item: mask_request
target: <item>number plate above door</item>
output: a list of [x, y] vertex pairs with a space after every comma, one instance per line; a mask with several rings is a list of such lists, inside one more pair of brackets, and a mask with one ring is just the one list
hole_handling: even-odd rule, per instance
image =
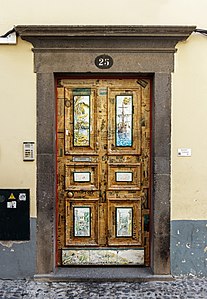
[[99, 55], [101, 56], [97, 56], [95, 60], [95, 64], [98, 68], [102, 69], [106, 69], [111, 68], [113, 64], [113, 60], [111, 56], [107, 55]]

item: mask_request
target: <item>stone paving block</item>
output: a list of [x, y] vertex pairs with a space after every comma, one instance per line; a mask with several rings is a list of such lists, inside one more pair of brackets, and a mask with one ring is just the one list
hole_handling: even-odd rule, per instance
[[0, 298], [5, 299], [35, 299], [33, 298], [42, 299], [98, 299], [102, 298], [107, 299], [152, 299], [156, 298], [163, 299], [203, 299], [207, 299], [207, 279], [188, 279], [177, 279], [173, 281], [164, 282], [133, 282], [129, 283], [123, 282], [93, 283], [85, 282], [78, 283], [72, 282], [43, 282], [24, 280], [0, 280]]

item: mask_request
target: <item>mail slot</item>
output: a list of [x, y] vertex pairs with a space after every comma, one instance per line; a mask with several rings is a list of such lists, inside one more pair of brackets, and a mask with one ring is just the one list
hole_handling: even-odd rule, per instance
[[21, 241], [30, 239], [30, 194], [29, 189], [0, 189], [0, 240], [8, 241], [10, 240]]

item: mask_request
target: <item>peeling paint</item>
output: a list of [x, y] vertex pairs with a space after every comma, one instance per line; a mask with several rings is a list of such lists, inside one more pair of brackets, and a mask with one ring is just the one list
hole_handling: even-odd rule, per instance
[[14, 242], [12, 241], [1, 241], [0, 244], [1, 245], [5, 247], [10, 248], [13, 246]]
[[1, 241], [0, 244], [1, 245], [5, 247], [10, 248], [15, 244], [20, 244], [27, 243], [30, 241]]

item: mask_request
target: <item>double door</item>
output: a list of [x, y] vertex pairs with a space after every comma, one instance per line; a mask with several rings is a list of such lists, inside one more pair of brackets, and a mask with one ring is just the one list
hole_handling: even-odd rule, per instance
[[57, 79], [57, 259], [58, 265], [149, 265], [149, 257], [150, 171], [150, 79]]

